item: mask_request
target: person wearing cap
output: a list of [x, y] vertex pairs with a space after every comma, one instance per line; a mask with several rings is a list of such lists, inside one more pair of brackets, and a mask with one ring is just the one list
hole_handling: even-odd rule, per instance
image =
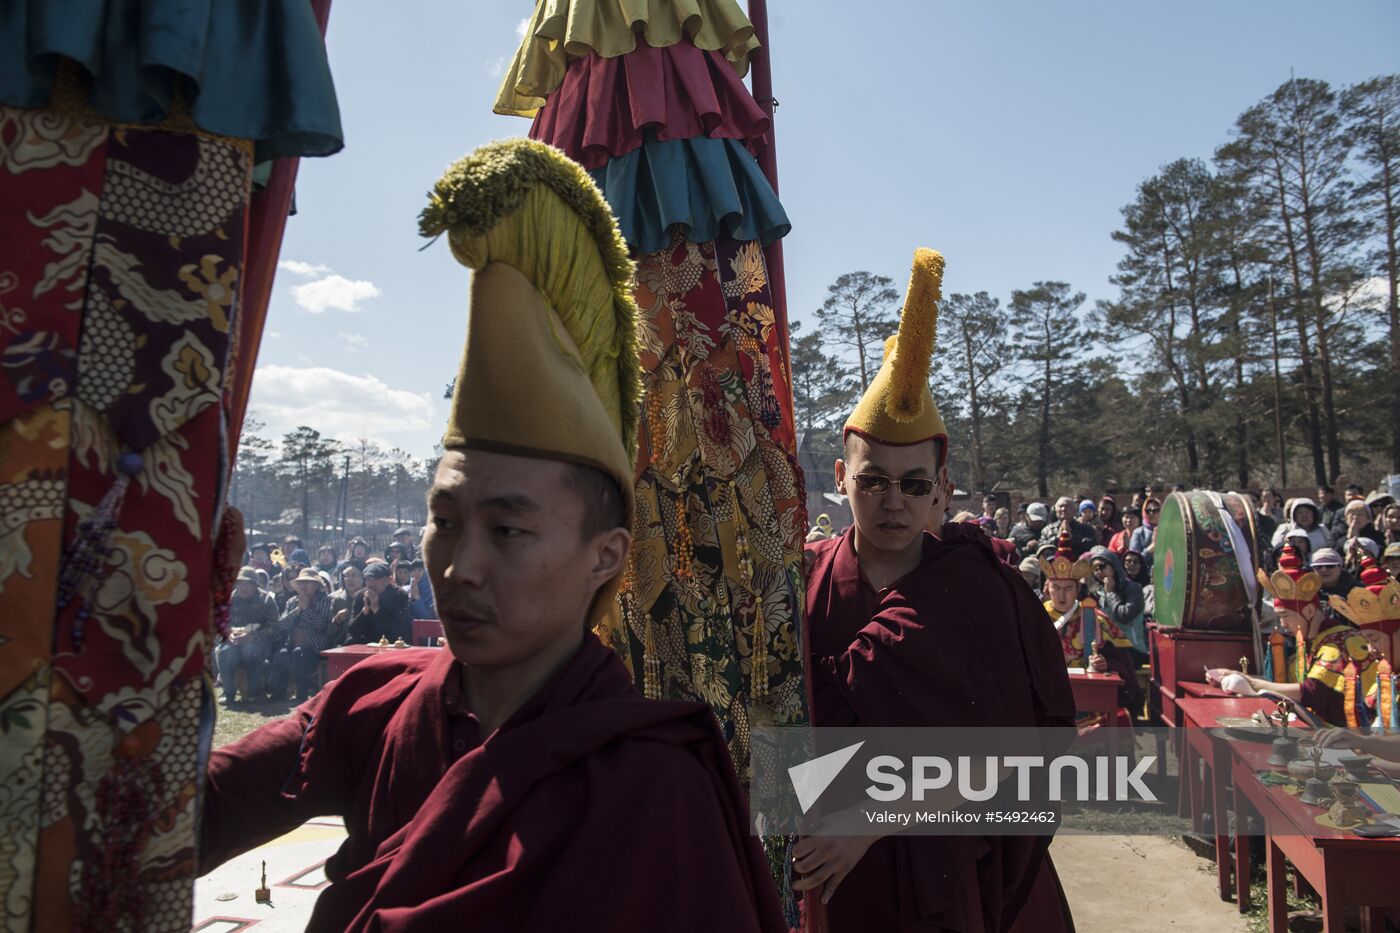
[[1098, 544], [1098, 531], [1092, 526], [1076, 519], [1077, 502], [1072, 497], [1062, 496], [1055, 502], [1055, 520], [1044, 527], [1040, 533], [1040, 542], [1058, 544], [1062, 529], [1068, 528], [1075, 558], [1081, 556]]
[[1033, 502], [1025, 506], [1026, 517], [1025, 521], [1017, 524], [1011, 529], [1010, 536], [1019, 553], [1025, 556], [1032, 556], [1041, 536], [1041, 532], [1046, 526], [1050, 517], [1049, 508], [1043, 503]]
[[1333, 548], [1320, 548], [1311, 555], [1310, 562], [1311, 569], [1317, 573], [1322, 583], [1323, 600], [1334, 594], [1344, 597], [1357, 583], [1357, 579], [1343, 567], [1343, 560], [1341, 554]]
[[1360, 541], [1365, 540], [1373, 542], [1376, 546], [1375, 557], [1383, 546], [1383, 535], [1373, 522], [1373, 512], [1365, 502], [1355, 500], [1346, 504], [1342, 512], [1342, 521], [1340, 534], [1333, 535], [1336, 549], [1343, 555], [1348, 567], [1359, 567], [1360, 556], [1357, 549]]
[[[1361, 725], [1369, 720], [1366, 697], [1375, 686], [1380, 653], [1372, 648], [1381, 633], [1364, 631], [1326, 611], [1326, 601], [1336, 606], [1340, 597], [1332, 596], [1323, 601], [1321, 575], [1315, 570], [1309, 570], [1290, 542], [1285, 542], [1275, 573], [1256, 572], [1261, 586], [1271, 595], [1280, 626], [1295, 643], [1303, 645], [1303, 658], [1294, 657], [1283, 671], [1271, 662], [1272, 673], [1268, 678], [1245, 673], [1244, 680], [1252, 691], [1266, 690], [1299, 704], [1333, 726], [1358, 725], [1347, 721], [1347, 708], [1351, 706]], [[1346, 696], [1346, 670], [1349, 665], [1357, 672], [1358, 695], [1350, 705]], [[1208, 681], [1225, 686], [1223, 669], [1207, 671]]]
[[1041, 575], [1039, 558], [1033, 556], [1028, 556], [1020, 561], [1018, 569], [1022, 577], [1033, 592], [1041, 593], [1043, 586], [1043, 580]]
[[[812, 723], [817, 726], [1071, 726], [1074, 721], [1074, 703], [1053, 627], [1015, 569], [998, 559], [987, 539], [968, 523], [949, 522], [934, 537], [925, 530], [940, 487], [948, 491], [947, 432], [928, 387], [943, 261], [933, 250], [918, 250], [896, 337], [887, 340], [882, 365], [845, 425], [843, 457], [835, 462], [836, 487], [847, 496], [855, 522], [843, 535], [806, 545], [808, 654]], [[831, 933], [951, 929], [1007, 929], [1021, 912], [1044, 931], [1068, 928], [1070, 921], [1047, 851], [1048, 837], [980, 836], [969, 846], [952, 846], [947, 839], [905, 835], [865, 820], [857, 801], [833, 800], [824, 825], [854, 822], [884, 835], [813, 834], [794, 846], [794, 890], [814, 894], [804, 902], [817, 923], [822, 910]], [[984, 863], [1001, 867], [991, 872], [979, 870]]]
[[362, 571], [352, 564], [346, 564], [339, 573], [340, 587], [332, 591], [334, 633], [331, 640], [337, 644], [342, 644], [351, 618], [359, 614], [364, 602], [365, 583]]
[[259, 587], [258, 570], [246, 565], [237, 574], [229, 604], [229, 627], [227, 636], [220, 638], [214, 652], [226, 708], [236, 703], [236, 675], [241, 669], [246, 679], [243, 701], [260, 702], [266, 698], [264, 668], [271, 649], [270, 636], [274, 633], [278, 618], [275, 600]]
[[419, 533], [414, 529], [407, 527], [400, 527], [393, 533], [392, 540], [403, 548], [404, 558], [410, 561], [414, 559], [416, 555], [415, 547]]
[[1395, 542], [1387, 545], [1383, 553], [1383, 561], [1385, 569], [1396, 579], [1400, 579], [1400, 542]]
[[400, 640], [410, 642], [412, 630], [408, 597], [395, 583], [390, 565], [380, 561], [367, 562], [364, 572], [365, 591], [360, 611], [351, 618], [346, 633], [345, 644], [369, 644], [387, 640], [390, 644]]
[[289, 717], [211, 755], [201, 853], [204, 870], [319, 813], [344, 813], [349, 837], [325, 868], [330, 884], [320, 894], [308, 928], [314, 931], [565, 930], [779, 933], [786, 930], [777, 892], [717, 723], [704, 703], [645, 699], [622, 660], [592, 630], [611, 615], [629, 552], [640, 384], [632, 265], [605, 200], [585, 171], [552, 148], [527, 139], [491, 143], [447, 170], [422, 218], [425, 235], [445, 233], [454, 256], [473, 270], [466, 344], [428, 505], [424, 555], [448, 646], [385, 651], [356, 665]]
[[287, 562], [289, 567], [294, 571], [298, 573], [302, 570], [310, 567], [312, 562], [308, 552], [302, 548], [296, 548], [287, 552]]
[[1102, 524], [1096, 503], [1089, 499], [1084, 499], [1078, 504], [1077, 517], [1080, 522], [1091, 526], [1094, 530], [1097, 538], [1102, 539]]
[[396, 562], [408, 559], [408, 548], [394, 540], [385, 548], [384, 560], [392, 567]]
[[318, 571], [304, 566], [291, 583], [296, 595], [287, 603], [278, 624], [280, 644], [273, 653], [270, 689], [274, 699], [285, 699], [289, 684], [294, 686], [297, 701], [304, 701], [313, 692], [320, 661], [320, 653], [326, 645], [333, 617], [333, 605]]

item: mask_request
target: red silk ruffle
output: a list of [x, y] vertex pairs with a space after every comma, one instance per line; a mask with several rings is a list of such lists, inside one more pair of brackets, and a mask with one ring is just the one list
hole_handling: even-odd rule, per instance
[[571, 62], [560, 87], [551, 95], [531, 126], [530, 137], [554, 145], [587, 168], [601, 168], [610, 158], [624, 155], [642, 146], [646, 128], [654, 128], [659, 141], [705, 137], [740, 140], [754, 154], [767, 145], [770, 120], [721, 53], [701, 50], [686, 41], [662, 48], [649, 47], [639, 35], [635, 52], [604, 59], [593, 53]]

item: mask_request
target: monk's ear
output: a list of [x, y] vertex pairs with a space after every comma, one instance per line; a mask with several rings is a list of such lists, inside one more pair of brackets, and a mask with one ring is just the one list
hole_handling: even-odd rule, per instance
[[845, 492], [844, 486], [846, 474], [846, 464], [844, 459], [839, 458], [835, 460], [834, 469], [835, 481], [837, 491], [844, 494]]
[[624, 527], [615, 527], [599, 534], [593, 541], [592, 551], [595, 556], [594, 566], [590, 569], [590, 575], [596, 578], [598, 585], [610, 580], [622, 571], [632, 539], [630, 532]]

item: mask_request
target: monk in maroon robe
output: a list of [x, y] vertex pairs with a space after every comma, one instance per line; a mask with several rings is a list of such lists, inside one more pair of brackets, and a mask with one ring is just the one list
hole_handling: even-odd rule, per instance
[[[1056, 633], [1038, 600], [1018, 573], [1001, 561], [976, 528], [949, 522], [937, 538], [924, 532], [929, 517], [951, 492], [946, 469], [947, 434], [927, 386], [937, 291], [943, 260], [919, 251], [897, 339], [887, 343], [884, 364], [846, 425], [844, 458], [836, 462], [836, 486], [848, 496], [855, 525], [837, 538], [807, 544], [807, 646], [813, 722], [819, 727], [1058, 727], [1066, 747], [1074, 738], [1075, 707]], [[1046, 850], [1051, 839], [1043, 836], [917, 836], [894, 833], [886, 836], [818, 835], [803, 839], [794, 847], [795, 889], [819, 895], [820, 905], [807, 897], [808, 929], [858, 933], [1072, 929], [1072, 921]]]
[[774, 884], [717, 724], [704, 704], [646, 700], [622, 663], [589, 629], [608, 617], [630, 548], [638, 382], [631, 266], [602, 196], [580, 168], [543, 143], [515, 139], [490, 145], [452, 168], [434, 190], [423, 233], [447, 233], [454, 255], [475, 270], [466, 347], [428, 506], [424, 555], [448, 649], [401, 649], [364, 661], [293, 713], [211, 756], [200, 846], [204, 871], [317, 815], [343, 815], [349, 836], [326, 868], [328, 879], [308, 928], [317, 931], [784, 931]]

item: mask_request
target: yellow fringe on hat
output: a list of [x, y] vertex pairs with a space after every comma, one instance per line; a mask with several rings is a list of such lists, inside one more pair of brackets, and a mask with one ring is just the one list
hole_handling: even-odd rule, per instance
[[941, 299], [941, 285], [945, 262], [941, 254], [935, 250], [921, 247], [915, 251], [910, 280], [891, 363], [891, 385], [886, 404], [889, 415], [902, 423], [912, 421], [922, 412], [926, 396], [932, 355], [937, 333], [938, 303]]

